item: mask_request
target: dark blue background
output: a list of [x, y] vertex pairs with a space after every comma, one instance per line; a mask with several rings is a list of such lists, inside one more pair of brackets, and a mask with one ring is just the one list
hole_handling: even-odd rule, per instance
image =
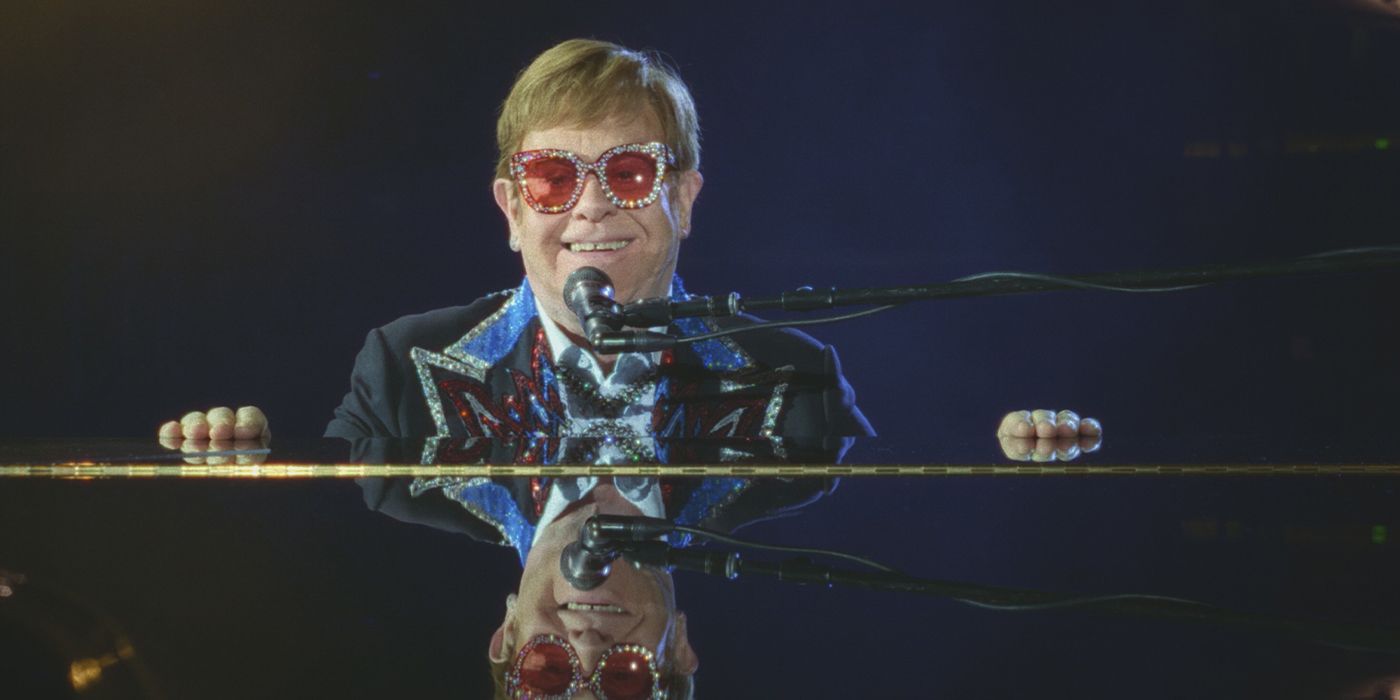
[[[865, 3], [650, 5], [581, 3], [511, 5], [135, 3], [45, 3], [0, 11], [0, 284], [6, 333], [0, 436], [141, 436], [188, 410], [255, 402], [267, 411], [279, 436], [318, 435], [340, 397], [365, 331], [404, 314], [460, 303], [518, 283], [521, 273], [490, 195], [495, 111], [520, 67], [557, 40], [584, 35], [665, 51], [689, 82], [702, 115], [705, 185], [679, 268], [692, 291], [762, 296], [805, 284], [852, 287], [941, 281], [990, 269], [1073, 273], [1241, 262], [1398, 241], [1400, 34], [1391, 23], [1311, 3], [960, 3], [921, 8]], [[839, 350], [862, 407], [883, 437], [853, 453], [862, 460], [939, 461], [940, 447], [990, 436], [1007, 409], [1071, 407], [1104, 420], [1109, 440], [1097, 459], [1160, 437], [1164, 455], [1180, 440], [1237, 459], [1220, 434], [1268, 437], [1248, 459], [1277, 459], [1326, 443], [1359, 460], [1395, 460], [1393, 399], [1400, 387], [1395, 273], [1238, 283], [1163, 296], [1074, 293], [932, 303], [816, 330]], [[1290, 483], [1266, 492], [1241, 483], [1175, 488], [1172, 483], [918, 482], [857, 482], [809, 516], [761, 532], [772, 539], [865, 550], [932, 575], [1093, 590], [1157, 590], [1253, 601], [1203, 582], [1217, 577], [1258, 587], [1322, 559], [1338, 572], [1372, 571], [1366, 563], [1298, 549], [1271, 524], [1242, 552], [1221, 541], [1182, 550], [1181, 522], [1200, 516], [1275, 523], [1326, 495], [1335, 521], [1366, 492], [1357, 527], [1394, 512], [1394, 492]], [[1028, 622], [950, 607], [910, 614], [907, 602], [843, 593], [837, 603], [779, 589], [742, 596], [689, 580], [682, 587], [706, 661], [700, 688], [759, 698], [794, 688], [855, 690], [860, 668], [898, 674], [874, 687], [913, 690], [927, 671], [945, 693], [1007, 697], [1036, 693], [1120, 696], [1129, 679], [1167, 675], [1140, 695], [1178, 696], [1209, 675], [1234, 692], [1260, 679], [1221, 660], [1240, 651], [1260, 668], [1319, 658], [1315, 649], [1079, 617], [1019, 645]], [[304, 596], [266, 592], [260, 606], [304, 638], [357, 604], [386, 610], [380, 635], [418, 635], [440, 649], [461, 629], [462, 647], [423, 662], [410, 639], [374, 649], [422, 685], [370, 666], [366, 689], [452, 687], [444, 663], [475, 679], [478, 648], [510, 572], [509, 559], [405, 528], [377, 528], [343, 483], [311, 504], [362, 527], [303, 567], [309, 586], [391, 566], [406, 582], [374, 579], [374, 594], [418, 601], [405, 608], [347, 596], [290, 618]], [[105, 513], [133, 540], [153, 535], [121, 510], [166, 507], [60, 494], [22, 512], [53, 527], [13, 553], [23, 565], [83, 552], [60, 524]], [[293, 529], [306, 515], [301, 486], [174, 494]], [[1374, 589], [1363, 573], [1305, 578], [1285, 606], [1349, 613], [1317, 590]], [[156, 566], [148, 592], [199, 585], [230, 601], [242, 576], [217, 566], [204, 576]], [[190, 671], [150, 601], [127, 610], [174, 674]], [[324, 522], [257, 563], [272, 571], [298, 561], [328, 536]], [[789, 621], [776, 643], [811, 665], [783, 661], [751, 632]], [[890, 532], [945, 532], [906, 560]], [[446, 585], [471, 589], [471, 621], [444, 603]], [[1199, 675], [1173, 675], [1148, 661], [1169, 650]], [[249, 635], [238, 613], [210, 617], [209, 628]], [[296, 677], [296, 666], [276, 667], [233, 688]], [[927, 656], [965, 639], [973, 650], [926, 667]], [[343, 638], [306, 667], [321, 672], [341, 657]], [[168, 532], [174, 558], [208, 550]], [[1089, 660], [1110, 659], [1118, 675], [1080, 673]], [[1224, 149], [1216, 158], [1184, 156], [1203, 141]], [[50, 568], [76, 581], [93, 572], [73, 563]], [[117, 556], [103, 565], [141, 568], [148, 561]], [[762, 692], [743, 695], [743, 678], [762, 678]], [[477, 562], [492, 561], [489, 577], [473, 579]], [[425, 631], [426, 608], [445, 612]], [[200, 610], [198, 597], [171, 608]]]
[[[702, 116], [706, 183], [679, 269], [694, 291], [762, 296], [804, 284], [847, 287], [943, 281], [981, 271], [1090, 272], [1246, 261], [1396, 241], [1397, 144], [1386, 151], [1368, 145], [1400, 124], [1400, 36], [1388, 25], [1299, 3], [1188, 3], [1161, 11], [1104, 4], [977, 3], [919, 9], [846, 3], [685, 7], [548, 3], [516, 8], [223, 3], [56, 4], [6, 12], [3, 28], [0, 223], [9, 374], [1, 435], [139, 435], [188, 410], [250, 402], [264, 407], [281, 435], [318, 435], [340, 395], [365, 331], [401, 315], [463, 302], [518, 283], [521, 271], [490, 196], [495, 112], [516, 73], [535, 54], [565, 37], [592, 36], [665, 51], [690, 83]], [[902, 440], [928, 429], [988, 433], [1007, 408], [1072, 407], [1116, 424], [1185, 431], [1206, 425], [1369, 435], [1392, 424], [1383, 408], [1399, 384], [1394, 274], [1258, 282], [1156, 297], [1080, 293], [933, 303], [817, 330], [839, 348], [864, 409], [882, 434]], [[1290, 139], [1359, 137], [1369, 148], [1355, 153], [1286, 153]], [[1242, 157], [1183, 158], [1188, 142], [1242, 143]]]

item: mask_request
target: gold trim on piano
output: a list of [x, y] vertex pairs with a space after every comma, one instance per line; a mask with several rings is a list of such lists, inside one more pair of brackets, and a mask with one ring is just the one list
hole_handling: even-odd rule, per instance
[[191, 465], [153, 464], [119, 465], [75, 463], [61, 464], [0, 466], [0, 478], [55, 478], [78, 479], [129, 478], [292, 479], [321, 478], [424, 477], [630, 476], [685, 477], [857, 477], [880, 476], [907, 477], [956, 476], [1143, 476], [1400, 475], [1400, 464], [1274, 465], [1215, 464], [1211, 465], [987, 465], [860, 465], [838, 466], [767, 465], [706, 465], [533, 466], [491, 465], [449, 466], [330, 464]]

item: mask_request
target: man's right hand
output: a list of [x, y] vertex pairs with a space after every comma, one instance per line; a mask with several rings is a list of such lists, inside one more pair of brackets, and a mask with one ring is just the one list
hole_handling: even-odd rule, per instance
[[242, 406], [235, 411], [228, 407], [215, 407], [206, 412], [190, 412], [178, 421], [172, 420], [160, 426], [158, 436], [163, 440], [252, 440], [271, 437], [267, 419], [261, 410], [254, 406]]

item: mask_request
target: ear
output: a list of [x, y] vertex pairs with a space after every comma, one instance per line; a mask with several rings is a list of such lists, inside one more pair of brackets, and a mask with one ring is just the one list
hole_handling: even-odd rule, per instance
[[703, 177], [699, 171], [691, 169], [679, 174], [677, 179], [676, 196], [676, 207], [679, 229], [681, 238], [688, 237], [692, 226], [693, 205], [703, 185]]
[[520, 212], [520, 204], [517, 199], [518, 195], [512, 181], [504, 178], [499, 178], [493, 181], [492, 190], [494, 200], [506, 219], [512, 240], [518, 240], [518, 219]]
[[488, 651], [488, 658], [493, 663], [505, 663], [506, 659], [505, 648], [514, 646], [513, 632], [516, 594], [509, 594], [506, 600], [506, 613], [502, 623], [492, 634]]
[[686, 617], [684, 613], [677, 611], [675, 623], [676, 627], [672, 642], [674, 648], [668, 655], [675, 661], [675, 671], [683, 675], [693, 675], [698, 668], [698, 657], [689, 642], [686, 624]]

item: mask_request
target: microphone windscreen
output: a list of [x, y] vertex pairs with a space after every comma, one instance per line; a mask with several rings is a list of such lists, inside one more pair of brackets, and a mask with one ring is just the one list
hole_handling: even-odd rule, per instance
[[563, 294], [566, 300], [572, 300], [581, 287], [590, 287], [595, 288], [603, 286], [611, 287], [612, 283], [607, 274], [598, 268], [585, 266], [578, 268], [569, 275], [563, 288]]
[[566, 546], [560, 553], [560, 570], [565, 580], [575, 589], [585, 591], [595, 589], [607, 578], [611, 568], [611, 562], [606, 558], [587, 551], [580, 542], [576, 541]]

